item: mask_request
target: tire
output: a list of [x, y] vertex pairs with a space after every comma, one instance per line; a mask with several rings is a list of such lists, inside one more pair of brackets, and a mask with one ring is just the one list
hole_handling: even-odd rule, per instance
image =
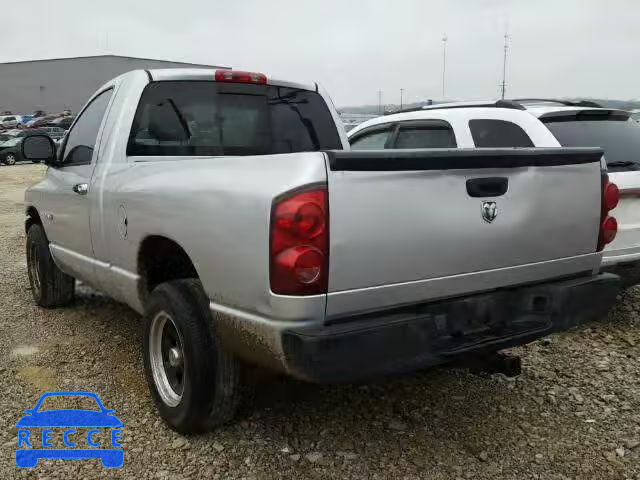
[[40, 224], [32, 224], [27, 233], [26, 250], [28, 274], [34, 300], [40, 307], [53, 308], [68, 305], [73, 301], [75, 288], [75, 279], [62, 272], [55, 264], [50, 254], [48, 241], [43, 228]]
[[187, 434], [208, 431], [233, 419], [239, 406], [243, 391], [242, 367], [238, 360], [224, 350], [216, 331], [215, 321], [209, 309], [209, 302], [199, 280], [187, 279], [164, 283], [155, 288], [149, 297], [145, 308], [143, 353], [146, 378], [155, 404], [162, 418], [176, 431]]
[[41, 163], [41, 160], [31, 160], [32, 163]]
[[18, 159], [18, 157], [15, 153], [11, 152], [9, 152], [3, 156], [3, 160], [1, 161], [7, 165], [15, 165]]

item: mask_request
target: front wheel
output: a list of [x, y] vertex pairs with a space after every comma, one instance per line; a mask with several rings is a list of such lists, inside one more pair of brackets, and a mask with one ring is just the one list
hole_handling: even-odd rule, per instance
[[17, 161], [17, 156], [16, 154], [11, 152], [12, 153], [8, 153], [3, 156], [3, 162], [7, 165], [15, 165]]
[[147, 302], [144, 318], [144, 342], [143, 349], [145, 373], [152, 396], [162, 418], [174, 429], [182, 433], [194, 433], [206, 431], [228, 422], [235, 416], [242, 395], [241, 367], [240, 362], [222, 347], [212, 315], [209, 309], [209, 302], [200, 282], [194, 278], [164, 283], [154, 289]]
[[32, 224], [27, 232], [26, 251], [28, 274], [34, 301], [41, 307], [52, 308], [67, 305], [73, 301], [75, 286], [75, 279], [62, 272], [54, 262], [49, 249], [49, 244], [43, 228], [40, 224]]

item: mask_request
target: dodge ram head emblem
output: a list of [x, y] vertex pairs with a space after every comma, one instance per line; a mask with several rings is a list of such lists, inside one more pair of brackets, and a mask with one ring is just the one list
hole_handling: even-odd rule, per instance
[[496, 202], [492, 201], [483, 201], [481, 207], [482, 218], [487, 222], [490, 223], [497, 217], [497, 206]]

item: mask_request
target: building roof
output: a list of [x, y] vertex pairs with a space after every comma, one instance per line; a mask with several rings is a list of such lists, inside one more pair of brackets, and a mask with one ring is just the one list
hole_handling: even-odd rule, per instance
[[134, 60], [147, 61], [163, 62], [176, 64], [180, 64], [188, 66], [208, 67], [229, 68], [216, 65], [199, 64], [187, 62], [170, 60], [127, 56], [121, 55], [106, 54], [102, 55], [95, 55], [71, 57], [48, 58], [44, 59], [37, 59], [14, 61], [0, 62], [0, 65], [45, 62], [65, 60], [95, 59], [100, 58], [121, 58]]

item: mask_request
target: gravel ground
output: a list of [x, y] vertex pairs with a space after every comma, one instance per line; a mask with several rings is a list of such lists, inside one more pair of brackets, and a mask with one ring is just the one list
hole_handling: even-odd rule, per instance
[[[35, 164], [0, 168], [0, 393], [0, 479], [29, 478], [244, 478], [248, 479], [305, 478], [453, 479], [458, 478], [557, 479], [640, 478], [640, 288], [627, 292], [607, 319], [515, 350], [522, 356], [524, 371], [516, 380], [497, 376], [474, 376], [463, 371], [435, 370], [366, 384], [335, 386], [316, 386], [279, 378], [260, 382], [237, 423], [207, 435], [186, 438], [171, 431], [156, 416], [142, 372], [140, 322], [135, 312], [104, 297], [83, 289], [74, 307], [48, 311], [33, 306], [25, 267], [22, 199], [24, 188], [42, 175], [44, 168]], [[12, 461], [17, 435], [15, 424], [26, 408], [31, 408], [42, 392], [61, 389], [94, 391], [123, 420], [124, 467], [119, 470], [105, 470], [97, 460], [41, 460], [33, 470], [19, 470]]]

